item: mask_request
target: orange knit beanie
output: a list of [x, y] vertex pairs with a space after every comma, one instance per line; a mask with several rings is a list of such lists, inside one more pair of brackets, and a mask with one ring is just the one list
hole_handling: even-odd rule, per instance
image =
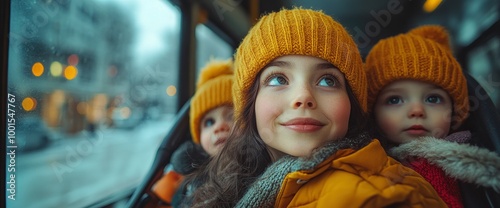
[[452, 121], [456, 123], [455, 127], [458, 127], [468, 115], [469, 106], [467, 86], [465, 77], [462, 72], [461, 66], [453, 56], [449, 41], [449, 37], [446, 29], [440, 26], [432, 25], [426, 25], [414, 29], [405, 34], [402, 34], [381, 40], [374, 46], [367, 56], [365, 65], [367, 73], [368, 85], [368, 101], [369, 111], [373, 110], [378, 94], [384, 87], [393, 82], [398, 80], [407, 79], [418, 80], [430, 83], [440, 87], [448, 92], [453, 101], [453, 110], [454, 116]]
[[196, 88], [195, 94], [191, 100], [190, 113], [190, 128], [193, 141], [198, 144], [200, 143], [200, 124], [201, 120], [206, 113], [215, 108], [224, 105], [232, 105], [232, 101], [231, 90], [233, 82], [233, 60], [221, 61], [212, 60], [202, 69]]
[[288, 55], [305, 55], [318, 57], [330, 62], [342, 72], [353, 91], [362, 108], [366, 112], [367, 106], [366, 102], [367, 88], [367, 83], [365, 73], [363, 70], [362, 59], [356, 44], [351, 36], [344, 28], [344, 27], [327, 15], [321, 12], [308, 9], [295, 8], [290, 10], [284, 9], [278, 12], [271, 13], [264, 16], [256, 23], [243, 40], [237, 50], [235, 57], [235, 82], [233, 89], [235, 118], [241, 118], [244, 104], [248, 101], [249, 91], [259, 73], [265, 66], [273, 60], [281, 56]]

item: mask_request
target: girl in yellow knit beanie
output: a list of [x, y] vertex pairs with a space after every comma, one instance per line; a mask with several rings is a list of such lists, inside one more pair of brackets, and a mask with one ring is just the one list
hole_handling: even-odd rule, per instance
[[[233, 126], [233, 109], [231, 91], [233, 80], [233, 64], [232, 60], [221, 61], [219, 60], [211, 60], [201, 71], [200, 76], [197, 83], [195, 95], [191, 98], [190, 113], [190, 127], [193, 143], [189, 142], [184, 143], [173, 153], [171, 161], [172, 166], [172, 170], [167, 172], [156, 184], [154, 190], [155, 194], [167, 204], [174, 205], [181, 203], [186, 192], [189, 184], [182, 184], [184, 176], [196, 171], [196, 167], [201, 165], [210, 157], [214, 156], [221, 150], [225, 143]], [[180, 190], [181, 185], [183, 186]]]
[[431, 186], [415, 172], [387, 156], [379, 142], [369, 137], [366, 131], [367, 112], [366, 94], [366, 78], [358, 48], [352, 38], [340, 24], [320, 11], [296, 8], [289, 10], [285, 9], [262, 17], [243, 40], [235, 55], [235, 82], [233, 86], [233, 94], [235, 110], [235, 128], [223, 149], [199, 175], [207, 176], [205, 183], [195, 191], [188, 206], [193, 207], [379, 207], [391, 206], [420, 207], [444, 207], [445, 205]]
[[366, 65], [368, 81], [368, 104], [381, 135], [386, 142], [389, 153], [419, 173], [430, 182], [449, 207], [463, 207], [457, 179], [465, 182], [500, 190], [500, 158], [493, 152], [463, 143], [470, 139], [470, 132], [466, 131], [455, 132], [468, 115], [469, 107], [466, 79], [459, 64], [453, 56], [449, 43], [447, 31], [443, 27], [432, 25], [426, 25], [413, 29], [407, 33], [384, 39], [378, 42], [367, 56]]

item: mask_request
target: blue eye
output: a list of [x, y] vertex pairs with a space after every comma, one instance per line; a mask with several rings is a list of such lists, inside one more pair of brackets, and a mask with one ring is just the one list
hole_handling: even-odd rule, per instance
[[425, 102], [437, 104], [442, 102], [442, 100], [441, 96], [437, 95], [432, 95], [428, 97], [427, 97], [425, 101]]
[[284, 76], [277, 74], [279, 75], [273, 75], [268, 78], [266, 83], [268, 84], [266, 85], [273, 86], [277, 86], [284, 85], [288, 84], [287, 81]]
[[400, 97], [396, 96], [392, 96], [386, 99], [386, 104], [393, 105], [397, 104], [401, 104], [403, 101]]
[[208, 118], [204, 120], [203, 125], [205, 127], [210, 127], [214, 125], [215, 124], [215, 120], [212, 118]]
[[318, 84], [320, 86], [333, 87], [337, 85], [337, 81], [335, 77], [331, 75], [326, 75], [322, 77], [321, 78]]

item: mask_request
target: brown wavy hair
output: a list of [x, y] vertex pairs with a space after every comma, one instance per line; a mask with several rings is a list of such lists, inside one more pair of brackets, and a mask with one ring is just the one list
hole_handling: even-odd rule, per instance
[[[259, 88], [259, 81], [254, 81], [248, 97], [249, 100], [244, 101], [245, 105], [242, 112], [242, 117], [235, 120], [234, 128], [225, 145], [219, 154], [213, 158], [195, 174], [187, 177], [186, 182], [191, 182], [196, 181], [199, 185], [191, 196], [190, 195], [184, 203], [190, 207], [234, 207], [245, 193], [249, 187], [265, 170], [273, 161], [270, 152], [258, 133], [256, 125], [255, 106], [255, 102]], [[349, 137], [366, 131], [368, 116], [362, 109], [348, 83], [346, 81], [346, 89], [351, 105], [351, 109], [349, 121], [349, 126], [346, 137]], [[259, 80], [260, 74], [255, 79]]]

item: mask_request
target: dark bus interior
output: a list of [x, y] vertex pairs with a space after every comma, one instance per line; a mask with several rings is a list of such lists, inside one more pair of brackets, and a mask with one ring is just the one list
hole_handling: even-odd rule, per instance
[[[117, 202], [126, 200], [126, 207], [142, 207], [155, 197], [151, 190], [155, 182], [162, 176], [164, 168], [169, 162], [173, 151], [190, 138], [189, 125], [189, 100], [194, 93], [197, 74], [201, 63], [197, 63], [197, 42], [196, 29], [197, 25], [204, 25], [228, 44], [233, 52], [248, 31], [261, 15], [284, 8], [301, 7], [324, 11], [342, 24], [351, 34], [357, 43], [363, 59], [378, 40], [405, 32], [417, 26], [428, 24], [437, 24], [446, 27], [449, 31], [455, 56], [461, 65], [467, 79], [471, 109], [469, 117], [462, 128], [471, 130], [473, 134], [477, 135], [471, 144], [487, 148], [500, 154], [500, 67], [500, 2], [496, 0], [380, 0], [324, 1], [289, 0], [275, 1], [241, 0], [157, 0], [163, 3], [167, 2], [177, 8], [180, 14], [179, 27], [177, 58], [178, 65], [172, 70], [176, 71], [176, 100], [168, 103], [172, 106], [171, 126], [167, 133], [162, 135], [161, 142], [153, 150], [150, 167], [133, 189], [117, 190], [110, 196], [86, 203], [85, 207], [118, 207]], [[9, 78], [14, 69], [9, 64], [9, 47], [13, 47], [14, 24], [23, 24], [12, 20], [15, 13], [13, 1], [2, 1], [0, 8], [2, 26], [1, 41], [1, 81], [2, 87], [1, 96], [5, 101], [13, 85], [30, 85], [30, 83], [15, 83]], [[500, 194], [491, 189], [477, 187], [464, 183], [460, 185], [465, 207], [500, 207]], [[44, 4], [58, 3], [62, 5], [72, 0], [35, 0]], [[0, 117], [7, 118], [7, 103], [3, 101]], [[2, 119], [1, 126], [7, 126], [6, 120]], [[2, 151], [7, 151], [3, 145]]]
[[[500, 5], [492, 1], [475, 2], [466, 0], [456, 1], [414, 1], [410, 0], [378, 1], [366, 1], [358, 0], [346, 2], [322, 1], [276, 1], [272, 2], [256, 1], [200, 1], [194, 2], [180, 2], [181, 8], [192, 9], [185, 12], [192, 14], [190, 18], [197, 19], [197, 15], [209, 13], [206, 23], [219, 30], [236, 46], [259, 16], [283, 8], [290, 8], [296, 6], [319, 9], [330, 15], [344, 25], [353, 35], [363, 57], [367, 54], [373, 45], [380, 39], [403, 33], [417, 26], [425, 24], [438, 24], [446, 27], [452, 36], [452, 43], [457, 58], [467, 72], [467, 78], [470, 97], [474, 109], [463, 128], [474, 129], [482, 140], [470, 141], [476, 145], [483, 146], [500, 154], [500, 131], [497, 125], [500, 121], [497, 113], [489, 109], [498, 109], [493, 102], [499, 103], [490, 99], [476, 99], [478, 94], [485, 95], [487, 90], [470, 74], [474, 73], [473, 65], [474, 59], [470, 54], [478, 48], [494, 41], [500, 34], [500, 22], [498, 16], [488, 24], [484, 22], [493, 13], [498, 13]], [[187, 116], [188, 107], [186, 103], [178, 114], [178, 125], [167, 137], [171, 138], [170, 142], [163, 143], [159, 150], [155, 161], [158, 166], [150, 171], [149, 180], [144, 181], [143, 186], [138, 188], [132, 198], [129, 205], [138, 207], [148, 199], [147, 193], [161, 169], [168, 161], [168, 153], [174, 150], [181, 142], [174, 142], [178, 139], [183, 139], [187, 137], [177, 130], [189, 128]], [[495, 207], [500, 206], [499, 195], [493, 189], [479, 189], [468, 184], [462, 184], [462, 190], [465, 196], [464, 201], [466, 207]], [[499, 80], [498, 64], [493, 64], [489, 76], [494, 80]], [[441, 2], [435, 11], [427, 11], [427, 4], [433, 4], [437, 2]], [[486, 54], [493, 60], [500, 58], [500, 53], [492, 51]], [[196, 12], [202, 9], [206, 12]], [[139, 189], [146, 189], [142, 193]]]

